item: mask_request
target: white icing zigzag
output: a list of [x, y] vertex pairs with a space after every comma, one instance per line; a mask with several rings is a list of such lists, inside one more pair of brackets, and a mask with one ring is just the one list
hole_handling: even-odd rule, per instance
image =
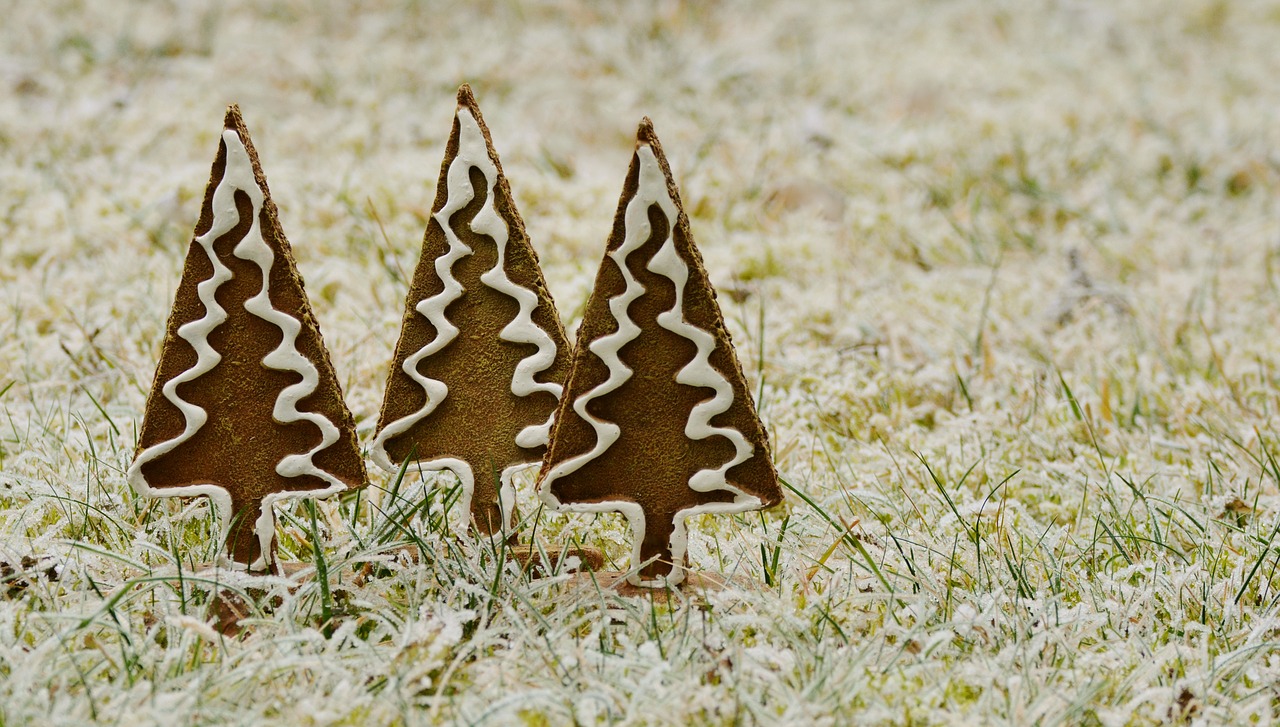
[[[555, 342], [550, 335], [533, 321], [532, 315], [539, 302], [536, 292], [520, 286], [510, 279], [506, 271], [506, 258], [509, 230], [496, 211], [494, 189], [497, 179], [497, 169], [488, 154], [480, 128], [469, 112], [464, 109], [458, 114], [466, 133], [460, 135], [460, 151], [463, 137], [474, 147], [475, 162], [486, 178], [488, 202], [471, 223], [472, 231], [494, 238], [498, 250], [495, 266], [479, 278], [485, 285], [516, 300], [519, 306], [518, 314], [498, 335], [503, 341], [536, 346], [537, 351], [519, 362], [513, 376], [511, 390], [515, 396], [524, 397], [539, 391], [550, 393], [558, 400], [564, 390], [561, 384], [536, 382], [535, 376], [553, 365], [557, 351]], [[547, 445], [554, 418], [554, 410], [545, 423], [524, 428], [515, 438], [516, 444], [524, 449]]]
[[[197, 353], [197, 361], [192, 367], [169, 380], [162, 388], [163, 395], [184, 415], [184, 431], [176, 437], [144, 449], [135, 459], [127, 474], [128, 480], [138, 494], [147, 497], [169, 497], [207, 495], [216, 503], [216, 509], [222, 519], [222, 540], [229, 534], [231, 511], [231, 495], [226, 489], [212, 483], [161, 489], [152, 488], [142, 473], [144, 465], [171, 451], [191, 438], [207, 422], [207, 414], [203, 408], [182, 399], [177, 392], [178, 385], [197, 379], [212, 370], [221, 360], [221, 355], [210, 345], [208, 338], [214, 329], [226, 321], [228, 313], [216, 302], [216, 292], [221, 285], [232, 278], [231, 270], [221, 263], [214, 250], [214, 242], [235, 227], [240, 221], [234, 198], [234, 191], [247, 185], [240, 165], [232, 165], [232, 149], [227, 145], [227, 163], [223, 178], [214, 191], [212, 202], [213, 221], [209, 230], [194, 240], [205, 252], [213, 268], [213, 276], [197, 284], [197, 295], [205, 310], [203, 318], [183, 324], [177, 332]], [[256, 188], [250, 166], [247, 182]]]
[[[673, 307], [657, 316], [657, 322], [664, 328], [693, 342], [697, 348], [696, 356], [677, 374], [676, 381], [686, 385], [714, 389], [714, 397], [698, 404], [691, 410], [685, 430], [685, 435], [694, 441], [720, 435], [730, 440], [735, 450], [735, 456], [718, 468], [700, 470], [689, 479], [689, 487], [696, 491], [729, 490], [739, 497], [747, 496], [741, 491], [726, 482], [727, 470], [751, 458], [754, 449], [741, 432], [732, 428], [711, 426], [710, 419], [729, 410], [733, 402], [733, 390], [728, 380], [710, 364], [709, 359], [716, 342], [713, 335], [687, 322], [683, 317], [684, 293], [690, 270], [676, 251], [674, 237], [669, 234], [663, 245], [649, 262], [647, 269], [671, 280], [675, 290], [675, 301]], [[668, 197], [658, 201], [674, 226], [676, 211]], [[643, 151], [652, 154], [646, 146]]]
[[263, 359], [263, 364], [272, 369], [298, 373], [304, 379], [280, 391], [273, 410], [273, 418], [285, 424], [306, 420], [322, 430], [322, 442], [305, 454], [285, 456], [275, 469], [283, 477], [311, 475], [330, 483], [328, 488], [290, 493], [272, 493], [263, 498], [255, 527], [261, 550], [260, 558], [248, 567], [252, 570], [262, 570], [269, 564], [274, 530], [274, 503], [296, 497], [321, 497], [347, 489], [345, 483], [313, 464], [314, 455], [339, 440], [340, 430], [323, 415], [298, 411], [298, 403], [315, 391], [320, 377], [316, 366], [296, 349], [296, 341], [302, 322], [272, 307], [269, 295], [270, 272], [275, 256], [261, 235], [260, 214], [264, 198], [254, 176], [248, 153], [236, 131], [227, 129], [222, 136], [227, 153], [224, 174], [215, 189], [212, 202], [213, 220], [210, 230], [196, 239], [212, 263], [214, 275], [197, 285], [197, 294], [207, 313], [203, 318], [181, 326], [177, 333], [197, 351], [197, 364], [166, 382], [162, 393], [184, 414], [185, 430], [177, 437], [147, 448], [139, 454], [129, 471], [128, 480], [142, 496], [157, 497], [207, 495], [216, 501], [222, 522], [222, 539], [227, 537], [230, 527], [232, 497], [226, 489], [213, 483], [171, 488], [152, 488], [142, 474], [142, 467], [191, 438], [207, 422], [207, 411], [178, 397], [177, 387], [210, 372], [223, 358], [209, 344], [208, 335], [228, 317], [216, 300], [216, 290], [232, 276], [231, 271], [219, 261], [213, 243], [241, 222], [235, 199], [236, 190], [245, 192], [251, 200], [252, 227], [232, 252], [238, 257], [256, 263], [263, 273], [262, 290], [243, 305], [248, 312], [281, 328], [282, 343]]
[[[505, 271], [509, 229], [496, 210], [494, 191], [499, 177], [478, 122], [467, 108], [458, 109], [459, 141], [457, 152], [446, 173], [447, 201], [434, 216], [450, 244], [446, 253], [435, 261], [436, 272], [445, 287], [440, 293], [419, 302], [415, 309], [437, 329], [437, 337], [403, 361], [403, 371], [427, 393], [427, 400], [419, 410], [387, 425], [376, 437], [372, 447], [372, 459], [385, 469], [395, 471], [400, 464], [392, 461], [385, 448], [389, 440], [404, 433], [433, 412], [448, 395], [448, 384], [419, 374], [418, 363], [452, 343], [460, 331], [446, 318], [445, 309], [462, 295], [464, 290], [452, 272], [453, 264], [474, 251], [459, 239], [451, 225], [452, 216], [474, 199], [469, 170], [477, 167], [486, 179], [487, 202], [471, 222], [472, 231], [493, 238], [497, 248], [497, 262], [479, 278], [487, 286], [516, 300], [520, 308], [515, 318], [498, 334], [503, 341], [537, 346], [536, 352], [518, 362], [511, 384], [512, 393], [520, 398], [542, 390], [560, 399], [561, 384], [536, 382], [535, 376], [550, 367], [555, 361], [556, 345], [548, 332], [537, 326], [531, 317], [538, 304], [538, 294], [513, 282]], [[468, 465], [460, 459], [446, 458], [423, 463], [425, 469], [451, 469], [462, 481], [462, 508], [468, 513], [474, 490], [474, 475]], [[537, 462], [517, 464], [502, 470], [499, 496], [505, 530], [510, 529], [515, 497], [511, 479], [514, 472]], [[528, 449], [547, 444], [554, 413], [545, 423], [527, 427], [516, 435], [515, 444]]]
[[[303, 421], [312, 423], [321, 430], [323, 440], [307, 453], [286, 456], [276, 465], [276, 472], [283, 477], [313, 476], [330, 483], [328, 488], [303, 493], [270, 493], [264, 497], [255, 527], [261, 547], [261, 563], [266, 564], [275, 530], [273, 506], [276, 502], [299, 497], [323, 497], [346, 489], [346, 484], [313, 463], [313, 456], [337, 442], [340, 436], [339, 428], [321, 414], [299, 411], [298, 403], [313, 393], [319, 384], [319, 372], [315, 365], [297, 349], [297, 339], [302, 327], [301, 321], [273, 307], [270, 298], [270, 274], [275, 256], [263, 238], [260, 228], [260, 210], [264, 200], [256, 181], [245, 189], [252, 202], [253, 219], [250, 231], [232, 251], [237, 257], [256, 263], [261, 270], [263, 283], [259, 293], [245, 302], [244, 307], [250, 313], [278, 327], [282, 334], [282, 342], [262, 359], [267, 368], [301, 374], [302, 380], [283, 389], [278, 396], [273, 409], [273, 419], [285, 424]], [[249, 160], [236, 133], [228, 130], [224, 135], [229, 151], [233, 145], [237, 147], [237, 156], [244, 155], [244, 162]], [[249, 165], [249, 175], [252, 180], [252, 169]]]
[[[728, 470], [752, 457], [754, 449], [739, 430], [709, 425], [712, 418], [728, 410], [734, 400], [730, 382], [708, 362], [716, 342], [713, 335], [688, 323], [683, 317], [684, 291], [689, 275], [688, 267], [676, 250], [673, 232], [679, 213], [666, 185], [666, 179], [650, 145], [644, 143], [635, 151], [639, 162], [638, 189], [624, 212], [624, 242], [608, 255], [617, 265], [627, 285], [622, 293], [610, 299], [609, 308], [618, 325], [618, 330], [591, 343], [588, 348], [610, 369], [606, 381], [574, 400], [573, 410], [594, 428], [597, 444], [588, 452], [561, 462], [544, 475], [539, 494], [549, 506], [565, 511], [590, 512], [623, 511], [632, 527], [633, 538], [631, 582], [638, 585], [677, 585], [685, 579], [683, 565], [687, 544], [686, 518], [696, 514], [741, 512], [762, 506], [759, 498], [747, 494], [725, 481]], [[681, 510], [676, 514], [670, 544], [674, 566], [664, 578], [644, 582], [638, 575], [646, 524], [643, 510], [637, 503], [626, 501], [562, 504], [550, 490], [554, 480], [570, 474], [603, 454], [621, 436], [619, 426], [591, 415], [587, 408], [591, 401], [619, 389], [634, 373], [619, 357], [620, 349], [640, 335], [640, 329], [628, 316], [629, 305], [646, 292], [626, 265], [626, 257], [644, 244], [652, 232], [647, 209], [657, 203], [672, 226], [665, 240], [646, 268], [671, 280], [675, 289], [675, 304], [656, 318], [660, 326], [693, 342], [698, 350], [693, 359], [675, 376], [678, 383], [713, 389], [715, 396], [692, 407], [684, 434], [694, 441], [720, 435], [730, 440], [736, 452], [733, 458], [718, 468], [700, 470], [689, 479], [690, 488], [700, 492], [727, 490], [735, 495], [732, 503], [710, 503]]]

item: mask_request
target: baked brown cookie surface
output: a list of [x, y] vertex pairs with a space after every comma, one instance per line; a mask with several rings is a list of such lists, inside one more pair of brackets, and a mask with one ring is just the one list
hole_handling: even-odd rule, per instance
[[401, 333], [390, 369], [371, 458], [390, 471], [410, 460], [427, 469], [452, 470], [462, 482], [462, 499], [478, 532], [489, 534], [511, 529], [515, 494], [510, 480], [515, 471], [541, 461], [569, 362], [569, 345], [488, 132], [468, 85], [458, 92], [458, 104], [419, 261], [408, 294]]
[[228, 108], [220, 144], [170, 316], [128, 481], [140, 495], [151, 497], [209, 495], [216, 501], [230, 558], [257, 571], [274, 568], [274, 502], [295, 497], [318, 497], [365, 485], [365, 470], [356, 439], [354, 421], [347, 407], [247, 131], [237, 106]]
[[687, 543], [686, 518], [701, 513], [731, 513], [772, 506], [783, 499], [765, 431], [761, 424], [664, 155], [648, 118], [640, 124], [635, 150], [604, 257], [580, 327], [572, 367], [555, 421], [538, 488], [546, 504], [561, 510], [594, 512], [620, 510], [628, 517], [634, 534], [632, 568], [645, 564], [631, 580], [638, 585], [677, 585], [684, 579]]

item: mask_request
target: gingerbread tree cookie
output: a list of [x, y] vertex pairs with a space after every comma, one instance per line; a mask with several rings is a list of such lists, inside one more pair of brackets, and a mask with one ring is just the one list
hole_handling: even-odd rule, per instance
[[275, 569], [273, 504], [294, 497], [321, 497], [365, 484], [365, 470], [356, 441], [353, 418], [348, 410], [248, 134], [237, 106], [228, 107], [223, 133], [170, 317], [141, 431], [137, 454], [127, 476], [137, 493], [150, 497], [208, 495], [216, 502], [231, 559], [255, 571]]
[[758, 416], [665, 158], [649, 119], [639, 126], [637, 144], [603, 260], [579, 330], [572, 368], [557, 414], [538, 486], [543, 500], [556, 509], [584, 512], [623, 511], [633, 529], [633, 585], [677, 585], [685, 579], [688, 516], [704, 513], [731, 513], [773, 506], [782, 498], [766, 435]]
[[372, 458], [388, 471], [411, 459], [427, 469], [452, 470], [463, 484], [462, 504], [471, 512], [473, 525], [484, 534], [510, 531], [514, 510], [513, 473], [541, 461], [569, 362], [569, 345], [488, 132], [468, 85], [458, 91], [458, 105], [420, 258], [408, 295], [402, 329], [390, 370]]

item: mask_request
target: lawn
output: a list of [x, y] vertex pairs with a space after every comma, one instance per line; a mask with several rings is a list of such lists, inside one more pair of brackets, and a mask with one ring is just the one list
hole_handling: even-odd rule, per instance
[[[7, 2], [0, 25], [0, 588], [0, 724], [600, 724], [1031, 724], [1270, 723], [1280, 717], [1280, 38], [1280, 5], [1262, 0], [838, 2], [367, 2], [259, 2]], [[172, 301], [229, 102], [241, 105], [364, 447], [370, 442], [453, 115], [456, 87], [471, 83], [569, 334], [574, 333], [599, 265], [642, 115], [654, 119], [787, 486], [785, 504], [769, 511], [694, 521], [689, 554], [696, 570], [732, 575], [735, 585], [717, 593], [638, 599], [522, 573], [499, 547], [466, 534], [453, 478], [410, 470], [402, 480], [371, 466], [368, 490], [278, 510], [280, 556], [308, 566], [292, 580], [210, 582], [198, 569], [217, 555], [216, 520], [204, 499], [142, 501], [125, 482]], [[631, 535], [621, 516], [564, 515], [540, 509], [530, 473], [520, 481], [521, 541], [552, 551], [578, 541], [627, 569]], [[210, 621], [211, 591], [243, 592], [251, 603], [238, 635], [219, 634]]]

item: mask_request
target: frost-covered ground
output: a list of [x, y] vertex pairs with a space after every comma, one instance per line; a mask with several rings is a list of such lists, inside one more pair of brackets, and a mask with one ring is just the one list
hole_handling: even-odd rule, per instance
[[[1280, 53], [1280, 7], [1273, 2], [592, 3], [326, 3], [5, 3], [0, 34], [0, 557], [14, 571], [0, 591], [0, 723], [569, 723], [1125, 723], [1274, 721], [1280, 708]], [[705, 520], [691, 547], [695, 565], [761, 583], [761, 591], [670, 605], [585, 592], [500, 569], [488, 546], [448, 534], [441, 488], [426, 494], [414, 474], [394, 499], [381, 471], [362, 500], [324, 501], [315, 513], [329, 579], [277, 591], [240, 637], [222, 638], [205, 623], [209, 588], [188, 570], [213, 555], [206, 502], [140, 503], [123, 481], [226, 103], [241, 103], [345, 390], [367, 445], [451, 119], [456, 86], [473, 84], [563, 316], [574, 327], [601, 255], [640, 116], [651, 115], [667, 150], [786, 478], [793, 489], [778, 512]], [[620, 519], [544, 515], [521, 534], [552, 547], [575, 535], [625, 565], [628, 535]], [[288, 558], [315, 563], [310, 512], [281, 513], [281, 550]], [[422, 564], [392, 554], [415, 537]]]

